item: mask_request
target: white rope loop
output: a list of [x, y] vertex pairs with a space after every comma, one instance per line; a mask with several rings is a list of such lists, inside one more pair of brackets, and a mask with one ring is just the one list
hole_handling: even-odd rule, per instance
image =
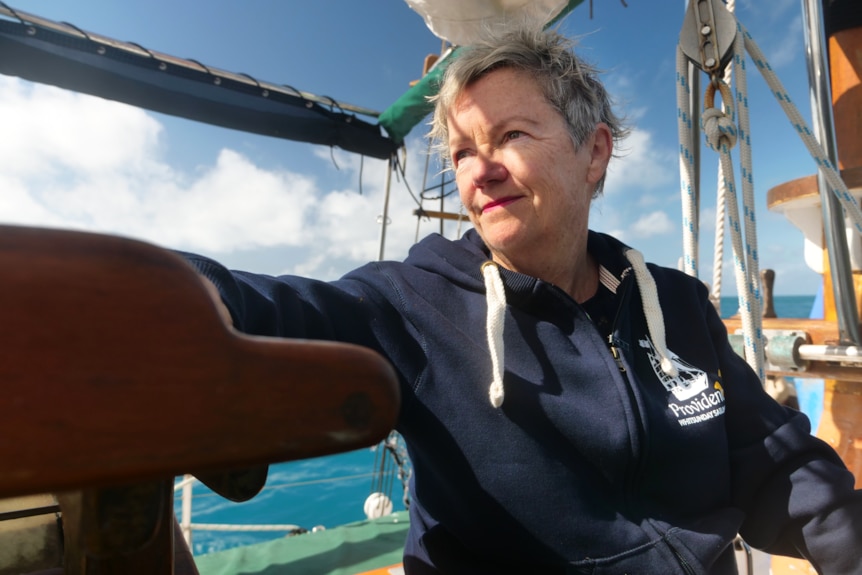
[[[721, 216], [722, 205], [726, 206], [728, 223], [733, 239], [734, 267], [740, 299], [740, 312], [742, 316], [745, 335], [746, 358], [758, 374], [763, 377], [761, 304], [759, 261], [756, 234], [751, 148], [747, 101], [747, 85], [744, 54], [746, 50], [768, 85], [824, 177], [828, 186], [838, 199], [857, 232], [862, 234], [862, 212], [832, 163], [794, 104], [791, 98], [748, 31], [737, 21], [738, 33], [734, 46], [734, 65], [737, 80], [736, 101], [739, 112], [739, 130], [733, 128], [725, 115], [709, 106], [702, 118], [708, 144], [722, 155], [721, 164], [721, 180], [726, 187], [727, 202], [723, 205], [720, 198], [717, 207], [716, 229], [724, 231]], [[685, 254], [685, 271], [693, 275], [692, 270], [697, 270], [696, 239], [687, 237], [693, 232], [691, 222], [696, 221], [686, 195], [690, 195], [693, 169], [690, 164], [691, 135], [684, 132], [684, 122], [680, 119], [680, 160], [683, 185], [683, 226]], [[743, 191], [743, 218], [740, 220], [729, 153], [736, 140], [740, 141], [741, 180]], [[683, 118], [684, 103], [688, 101], [687, 85], [680, 87], [687, 64], [678, 48], [677, 66], [678, 78], [678, 115]], [[716, 261], [714, 267], [714, 286], [720, 286], [720, 261]], [[719, 83], [723, 102], [729, 104], [730, 100]], [[744, 229], [746, 243], [743, 248], [741, 236]], [[720, 251], [716, 246], [716, 260], [720, 259]]]

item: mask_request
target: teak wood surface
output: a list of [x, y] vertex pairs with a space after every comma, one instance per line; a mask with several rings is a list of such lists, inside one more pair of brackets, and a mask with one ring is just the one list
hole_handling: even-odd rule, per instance
[[200, 471], [215, 471], [322, 455], [371, 445], [387, 435], [394, 425], [400, 399], [393, 369], [381, 356], [367, 349], [345, 344], [252, 337], [238, 333], [224, 323], [197, 273], [179, 255], [143, 242], [98, 234], [0, 225], [0, 308], [2, 312], [0, 379], [0, 410], [4, 439], [0, 444], [0, 496], [133, 483]]

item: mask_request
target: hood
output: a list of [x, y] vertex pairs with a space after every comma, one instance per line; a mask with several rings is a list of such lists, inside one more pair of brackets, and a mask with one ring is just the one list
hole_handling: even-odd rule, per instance
[[[492, 369], [489, 398], [494, 407], [500, 407], [504, 399], [504, 330], [506, 309], [509, 304], [523, 303], [533, 297], [536, 287], [542, 280], [506, 269], [491, 261], [490, 252], [475, 229], [469, 229], [460, 240], [452, 242], [436, 234], [427, 237], [411, 249], [405, 263], [443, 276], [465, 289], [485, 294], [487, 305], [486, 332]], [[671, 360], [666, 346], [665, 327], [655, 282], [647, 267], [642, 254], [608, 235], [589, 231], [588, 251], [599, 264], [599, 279], [602, 285], [614, 294], [625, 276], [632, 273], [639, 290], [650, 338], [661, 361], [662, 371], [675, 377], [677, 370]]]

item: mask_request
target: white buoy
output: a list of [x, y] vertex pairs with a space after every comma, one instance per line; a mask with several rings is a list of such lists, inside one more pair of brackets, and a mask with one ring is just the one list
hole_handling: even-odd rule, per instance
[[369, 495], [364, 504], [363, 510], [368, 519], [376, 519], [391, 514], [393, 511], [393, 504], [390, 498], [386, 495], [380, 492], [374, 492]]

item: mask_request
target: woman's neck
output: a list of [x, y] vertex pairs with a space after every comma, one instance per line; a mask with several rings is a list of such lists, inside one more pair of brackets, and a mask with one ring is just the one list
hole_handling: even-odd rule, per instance
[[538, 260], [532, 259], [522, 266], [503, 257], [493, 256], [494, 261], [507, 269], [535, 277], [558, 287], [567, 293], [578, 303], [582, 303], [594, 296], [598, 288], [599, 282], [598, 264], [590, 254], [585, 250], [574, 258], [570, 257], [558, 261]]

